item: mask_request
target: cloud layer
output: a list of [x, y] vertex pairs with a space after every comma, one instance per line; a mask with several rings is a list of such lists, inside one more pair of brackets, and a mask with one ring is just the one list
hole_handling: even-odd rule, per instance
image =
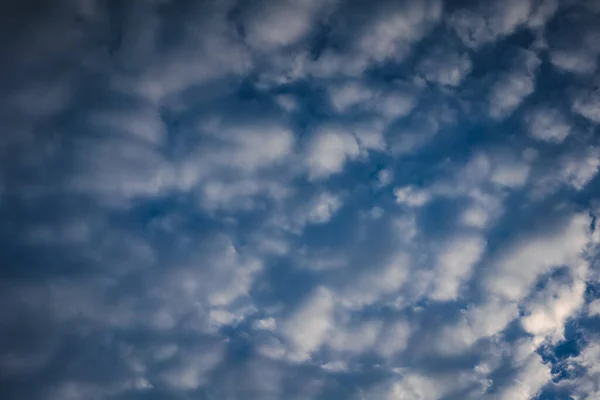
[[598, 212], [600, 153], [599, 2], [579, 0], [452, 1], [430, 0], [400, 1], [182, 1], [108, 2], [96, 0], [6, 1], [0, 6], [2, 70], [0, 77], [0, 257], [0, 397], [13, 400], [236, 399], [528, 400], [533, 399], [594, 399], [600, 397], [600, 289]]

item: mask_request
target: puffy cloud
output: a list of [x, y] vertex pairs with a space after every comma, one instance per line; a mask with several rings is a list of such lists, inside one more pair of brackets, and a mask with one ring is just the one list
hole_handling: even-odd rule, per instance
[[431, 299], [443, 301], [454, 300], [457, 298], [461, 284], [465, 282], [469, 279], [475, 265], [480, 259], [485, 249], [485, 241], [479, 237], [461, 237], [459, 236], [452, 239], [438, 255], [438, 264], [435, 273], [433, 288], [428, 295]]
[[209, 348], [197, 349], [189, 349], [185, 354], [181, 354], [177, 361], [162, 373], [160, 379], [165, 382], [168, 386], [186, 391], [190, 390], [194, 390], [207, 383], [207, 374], [219, 364], [223, 360], [222, 347], [218, 344]]
[[491, 181], [496, 184], [502, 187], [514, 188], [515, 187], [522, 187], [526, 182], [529, 175], [530, 166], [525, 162], [517, 160], [509, 160], [504, 160], [498, 163], [497, 164], [491, 176]]
[[548, 366], [544, 364], [540, 356], [534, 350], [533, 346], [525, 342], [516, 344], [517, 350], [514, 356], [515, 362], [518, 366], [519, 370], [516, 377], [514, 377], [514, 383], [503, 389], [499, 397], [501, 400], [518, 399], [526, 400], [530, 399], [538, 394], [540, 390], [551, 378], [551, 372]]
[[269, 317], [264, 319], [256, 320], [253, 324], [254, 329], [265, 330], [271, 330], [271, 331], [276, 329], [276, 321], [273, 317]]
[[593, 88], [588, 88], [579, 90], [573, 99], [572, 104], [572, 111], [586, 118], [594, 123], [600, 123], [600, 93], [598, 89], [598, 85], [595, 83]]
[[530, 51], [523, 50], [517, 55], [515, 65], [508, 71], [501, 75], [491, 89], [490, 98], [490, 105], [489, 112], [491, 117], [496, 118], [503, 118], [511, 114], [523, 101], [526, 98], [534, 92], [535, 86], [535, 78], [540, 61], [537, 55]]
[[536, 280], [542, 274], [548, 272], [553, 268], [565, 265], [572, 265], [582, 262], [580, 258], [589, 238], [589, 218], [585, 215], [575, 214], [568, 218], [557, 230], [533, 237], [521, 243], [516, 243], [512, 249], [507, 249], [496, 262], [496, 267], [492, 269], [486, 284], [490, 291], [508, 300], [518, 301], [522, 299], [533, 286]]
[[22, 4], [0, 4], [0, 50], [4, 63], [0, 81], [0, 257], [0, 397], [14, 399], [197, 398], [278, 400], [283, 398], [468, 399], [528, 399], [537, 396], [591, 398], [598, 395], [597, 205], [598, 142], [597, 41], [598, 2], [544, 0], [455, 3], [437, 0], [359, 2], [314, 1], [120, 2], [30, 0]]
[[384, 328], [376, 344], [376, 352], [380, 355], [387, 358], [392, 357], [406, 348], [411, 332], [411, 328], [409, 324], [404, 321], [397, 321]]
[[403, 204], [408, 206], [415, 207], [421, 206], [425, 204], [430, 200], [430, 196], [428, 192], [423, 190], [420, 190], [411, 186], [401, 187], [394, 190], [395, 199], [398, 204]]
[[566, 320], [570, 317], [583, 305], [584, 301], [585, 284], [581, 281], [577, 281], [570, 285], [552, 285], [541, 292], [536, 293], [537, 298], [526, 306], [527, 314], [521, 319], [521, 323], [526, 331], [535, 336], [535, 341], [538, 343], [546, 337], [556, 341], [564, 338], [564, 333], [563, 331]]
[[322, 2], [311, 0], [303, 0], [301, 1], [286, 1], [282, 2], [272, 1], [262, 1], [252, 5], [242, 12], [242, 24], [244, 28], [246, 41], [252, 46], [263, 51], [268, 51], [294, 44], [307, 35], [314, 26], [315, 21], [319, 16], [320, 11], [327, 6], [327, 2]]
[[575, 399], [583, 399], [592, 398], [600, 393], [600, 385], [597, 383], [600, 376], [600, 371], [598, 368], [598, 362], [600, 359], [600, 346], [596, 337], [594, 340], [582, 349], [579, 355], [569, 361], [569, 368], [584, 368], [585, 374], [570, 380], [561, 383], [568, 387], [572, 387], [572, 391]]
[[546, 106], [541, 106], [532, 110], [526, 118], [526, 122], [528, 126], [530, 135], [534, 138], [543, 141], [551, 143], [561, 143], [570, 135], [573, 129], [566, 116], [559, 109]]
[[300, 361], [307, 359], [313, 351], [315, 351], [327, 340], [327, 336], [334, 327], [333, 314], [334, 300], [333, 295], [327, 288], [318, 288], [282, 326], [283, 333], [290, 343], [294, 352], [292, 357]]
[[360, 353], [372, 347], [378, 339], [378, 337], [381, 327], [381, 323], [377, 322], [366, 322], [354, 327], [350, 327], [346, 329], [336, 329], [329, 340], [329, 346], [338, 351], [356, 353]]
[[393, 296], [406, 284], [410, 276], [409, 273], [412, 265], [412, 261], [410, 255], [401, 250], [392, 253], [380, 264], [366, 271], [362, 271], [341, 291], [339, 300], [341, 304], [351, 309], [359, 309], [372, 304], [376, 303], [386, 297]]
[[582, 154], [572, 154], [568, 155], [562, 159], [560, 174], [560, 178], [575, 189], [580, 190], [593, 179], [597, 172], [600, 165], [600, 158], [598, 155], [597, 149], [591, 148]]
[[339, 198], [328, 193], [322, 193], [315, 199], [308, 211], [306, 216], [309, 222], [316, 223], [326, 223], [337, 211], [341, 206], [341, 201]]
[[415, 95], [412, 91], [399, 85], [385, 91], [369, 87], [361, 83], [355, 81], [331, 87], [329, 96], [332, 105], [336, 111], [342, 112], [356, 108], [377, 113], [387, 119], [392, 119], [404, 117], [415, 107], [416, 100]]
[[472, 48], [477, 48], [487, 44], [492, 43], [512, 33], [527, 22], [532, 11], [532, 2], [528, 0], [526, 1], [519, 1], [516, 0], [507, 2], [494, 1], [487, 3], [478, 3], [478, 7], [474, 9], [461, 9], [454, 12], [449, 18], [448, 23], [465, 45]]
[[472, 63], [467, 53], [461, 53], [439, 47], [433, 49], [419, 64], [418, 69], [419, 73], [427, 80], [442, 85], [454, 87], [459, 85], [465, 76], [469, 74], [472, 68]]
[[547, 33], [548, 39], [550, 60], [554, 67], [561, 71], [585, 76], [594, 73], [597, 67], [597, 58], [600, 53], [600, 47], [597, 42], [600, 34], [597, 23], [599, 11], [593, 2], [573, 3], [563, 11], [557, 14], [557, 22], [554, 29]]
[[315, 135], [310, 141], [307, 146], [305, 162], [311, 179], [322, 179], [334, 174], [341, 172], [347, 161], [357, 158], [359, 155], [359, 147], [357, 141], [350, 133], [335, 127], [321, 127]]
[[423, 37], [434, 24], [438, 21], [442, 14], [443, 4], [437, 0], [427, 0], [418, 2], [411, 2], [395, 5], [387, 4], [376, 10], [375, 15], [363, 28], [356, 45], [362, 53], [377, 62], [383, 61], [389, 58], [402, 60], [410, 50], [411, 45]]

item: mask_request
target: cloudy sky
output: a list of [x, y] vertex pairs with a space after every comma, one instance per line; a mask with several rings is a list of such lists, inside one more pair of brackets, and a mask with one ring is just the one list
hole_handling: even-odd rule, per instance
[[595, 223], [600, 211], [600, 0], [391, 1], [331, 0], [7, 0], [0, 4], [0, 398], [10, 400], [459, 400], [600, 399], [600, 230]]

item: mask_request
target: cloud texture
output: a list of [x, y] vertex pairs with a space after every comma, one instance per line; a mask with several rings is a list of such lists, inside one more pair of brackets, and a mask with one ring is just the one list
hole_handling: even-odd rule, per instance
[[581, 0], [449, 1], [185, 0], [113, 1], [91, 0], [26, 1], [0, 4], [0, 128], [0, 398], [14, 400], [292, 399], [459, 400], [597, 399], [600, 395], [600, 273], [599, 254], [600, 134], [600, 2]]

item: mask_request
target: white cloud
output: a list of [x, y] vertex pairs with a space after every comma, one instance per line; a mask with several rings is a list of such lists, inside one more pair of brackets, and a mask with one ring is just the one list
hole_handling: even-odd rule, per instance
[[321, 193], [312, 201], [306, 215], [305, 216], [310, 223], [320, 224], [328, 222], [339, 209], [343, 205], [340, 198], [329, 193]]
[[341, 372], [348, 371], [348, 366], [345, 362], [341, 361], [334, 361], [332, 362], [328, 362], [322, 365], [321, 368], [327, 371], [332, 372]]
[[341, 85], [332, 86], [329, 90], [329, 95], [330, 101], [335, 110], [339, 112], [342, 112], [351, 107], [358, 105], [362, 105], [367, 101], [371, 100], [377, 94], [371, 89], [361, 83], [356, 81], [352, 81]]
[[257, 346], [257, 350], [262, 356], [273, 359], [280, 359], [284, 358], [287, 352], [286, 349], [281, 341], [275, 337], [269, 336], [264, 340], [259, 340]]
[[366, 121], [362, 121], [352, 125], [348, 128], [355, 136], [362, 150], [363, 149], [381, 151], [385, 151], [386, 146], [385, 139], [383, 132], [386, 125], [385, 121], [377, 119], [367, 119]]
[[550, 59], [553, 65], [562, 70], [563, 70], [580, 74], [588, 74], [593, 73], [596, 69], [597, 65], [596, 61], [597, 55], [589, 52], [585, 49], [557, 49], [550, 52]]
[[442, 2], [435, 0], [405, 3], [400, 6], [385, 6], [376, 11], [375, 16], [363, 29], [357, 41], [358, 47], [362, 53], [377, 62], [383, 61], [389, 58], [401, 60], [408, 54], [411, 45], [423, 37], [431, 27], [438, 21], [442, 14]]
[[530, 111], [526, 117], [526, 122], [528, 126], [530, 135], [536, 139], [551, 143], [561, 143], [571, 134], [572, 128], [567, 118], [559, 109], [548, 106], [539, 106]]
[[449, 354], [453, 355], [460, 354], [467, 349], [471, 347], [474, 343], [483, 338], [493, 337], [499, 333], [514, 319], [518, 317], [518, 310], [517, 303], [513, 302], [507, 302], [490, 296], [482, 303], [468, 309], [455, 324], [445, 326], [440, 332], [438, 341], [436, 343], [437, 350], [443, 354]]
[[293, 148], [295, 139], [290, 129], [279, 124], [263, 123], [254, 124], [251, 120], [244, 125], [234, 126], [228, 126], [216, 121], [211, 121], [200, 127], [203, 131], [223, 142], [224, 147], [201, 149], [201, 153], [205, 163], [223, 168], [234, 167], [250, 172], [267, 167], [284, 159], [289, 156]]
[[328, 341], [328, 343], [331, 348], [341, 352], [357, 353], [361, 353], [368, 349], [372, 348], [378, 338], [381, 327], [381, 323], [377, 320], [372, 322], [366, 322], [362, 323], [357, 326], [343, 327], [337, 326], [332, 332], [331, 337]]
[[434, 112], [425, 112], [412, 115], [408, 122], [395, 126], [393, 131], [389, 132], [390, 149], [394, 155], [400, 155], [411, 154], [431, 141], [431, 140], [438, 132], [443, 121], [443, 117]]
[[475, 49], [482, 46], [496, 41], [515, 32], [518, 28], [527, 22], [530, 16], [532, 5], [530, 0], [511, 0], [509, 1], [495, 1], [479, 3], [479, 8], [474, 10], [463, 9], [455, 12], [450, 16], [448, 22], [450, 26], [456, 33], [466, 46]]
[[425, 400], [435, 400], [443, 396], [445, 392], [443, 384], [437, 380], [418, 375], [419, 374], [410, 374], [405, 376], [398, 382], [392, 385], [390, 392], [386, 395], [386, 400], [410, 400], [414, 399]]
[[[592, 197], [600, 162], [594, 130], [600, 119], [594, 72], [600, 52], [593, 4], [567, 4], [557, 15], [557, 0], [480, 1], [469, 11], [437, 0], [372, 3], [306, 0], [190, 2], [152, 1], [119, 7], [117, 19], [98, 1], [64, 1], [34, 21], [13, 21], [6, 28], [15, 41], [7, 55], [0, 118], [6, 134], [0, 141], [4, 170], [0, 177], [0, 233], [12, 264], [0, 273], [0, 324], [12, 327], [0, 335], [0, 370], [10, 378], [32, 377], [31, 385], [10, 385], [16, 397], [83, 400], [165, 393], [177, 397], [196, 394], [227, 399], [246, 397], [267, 400], [332, 397], [405, 400], [453, 398], [530, 399], [551, 379], [550, 368], [537, 353], [562, 341], [566, 324], [582, 315], [593, 323], [600, 313], [598, 300], [586, 305], [586, 287], [598, 274], [589, 264], [591, 223], [584, 202]], [[580, 353], [558, 361], [571, 372], [552, 388], [567, 388], [574, 398], [592, 398], [600, 394], [597, 339], [586, 324], [574, 324], [585, 336]], [[570, 114], [542, 92], [534, 94], [538, 72], [542, 83], [567, 89]], [[37, 374], [65, 361], [68, 366], [58, 378], [36, 382]], [[506, 48], [521, 40], [521, 29], [530, 29], [534, 51]], [[523, 105], [524, 137], [509, 117]], [[552, 31], [566, 21], [581, 40]], [[542, 52], [555, 66], [578, 76], [541, 68]], [[498, 62], [475, 65], [487, 53], [499, 56]], [[566, 215], [574, 198], [582, 214]], [[70, 338], [71, 351], [64, 353], [59, 338]], [[530, 195], [538, 191], [549, 195], [542, 201]], [[528, 338], [514, 343], [514, 333]]]
[[583, 189], [596, 175], [600, 166], [600, 154], [597, 148], [591, 147], [581, 154], [577, 153], [568, 155], [561, 160], [560, 178], [563, 182], [568, 184], [577, 190]]
[[559, 0], [545, 0], [541, 1], [535, 2], [532, 5], [533, 10], [532, 10], [530, 18], [527, 24], [530, 28], [536, 29], [543, 28], [546, 23], [554, 16], [559, 7]]
[[224, 358], [223, 349], [221, 343], [216, 345], [199, 348], [194, 348], [188, 349], [182, 353], [176, 363], [162, 373], [159, 377], [164, 383], [173, 388], [183, 390], [194, 390], [208, 383], [207, 376]]
[[489, 112], [491, 117], [498, 119], [503, 118], [511, 114], [523, 101], [526, 98], [534, 92], [535, 86], [535, 79], [538, 68], [541, 62], [536, 54], [527, 50], [522, 50], [516, 58], [516, 63], [511, 69], [500, 76], [491, 89]]
[[485, 227], [489, 220], [489, 215], [488, 211], [483, 207], [478, 205], [474, 205], [465, 209], [461, 216], [461, 222], [467, 226], [478, 228], [481, 228]]
[[426, 80], [443, 85], [454, 87], [459, 85], [465, 76], [469, 74], [472, 68], [472, 64], [470, 58], [467, 53], [461, 53], [454, 51], [438, 47], [434, 49], [421, 60], [418, 66], [418, 71]]
[[246, 41], [253, 47], [264, 51], [268, 51], [294, 44], [299, 41], [313, 29], [315, 20], [320, 12], [328, 5], [329, 1], [303, 0], [295, 1], [286, 0], [282, 1], [259, 1], [251, 6], [243, 23], [246, 34]]
[[293, 112], [297, 110], [299, 106], [297, 99], [292, 95], [290, 94], [282, 94], [278, 96], [277, 95], [276, 100], [277, 104], [282, 108], [288, 112]]
[[337, 85], [332, 86], [329, 90], [329, 96], [331, 104], [337, 112], [345, 112], [354, 108], [362, 110], [374, 112], [389, 120], [406, 116], [416, 106], [416, 96], [412, 91], [397, 85], [391, 85], [386, 90], [370, 87], [358, 81], [352, 81]]
[[322, 287], [314, 291], [310, 296], [284, 323], [281, 330], [289, 342], [293, 351], [293, 359], [301, 361], [308, 359], [311, 353], [317, 350], [327, 339], [327, 337], [334, 326], [333, 315], [334, 300], [333, 295], [328, 289]]
[[273, 331], [275, 330], [277, 326], [276, 321], [273, 317], [269, 317], [264, 319], [256, 320], [252, 325], [254, 329], [259, 330], [264, 330]]
[[528, 400], [535, 397], [542, 387], [551, 380], [552, 375], [549, 366], [545, 365], [541, 357], [534, 351], [534, 347], [526, 342], [522, 343], [523, 350], [514, 358], [519, 369], [518, 373], [511, 384], [507, 387], [503, 388], [499, 396], [499, 400]]
[[591, 316], [600, 316], [600, 299], [597, 299], [593, 301], [588, 305], [588, 315]]
[[393, 180], [393, 171], [389, 169], [381, 169], [377, 174], [377, 186], [380, 187], [384, 187], [389, 185]]
[[600, 123], [600, 92], [596, 84], [596, 89], [587, 88], [587, 89], [578, 91], [572, 101], [572, 111], [586, 118], [594, 123]]
[[396, 321], [383, 328], [379, 337], [378, 337], [375, 349], [378, 354], [383, 357], [388, 358], [392, 357], [405, 349], [408, 343], [412, 330], [409, 324], [404, 321]]
[[572, 316], [576, 311], [582, 307], [584, 303], [585, 283], [582, 281], [577, 281], [569, 285], [552, 284], [540, 292], [536, 293], [535, 300], [526, 305], [526, 310], [527, 314], [521, 318], [521, 324], [526, 331], [534, 336], [534, 344], [540, 344], [545, 338], [549, 338], [553, 343], [564, 339], [564, 325], [568, 318]]
[[407, 186], [403, 187], [395, 188], [394, 193], [396, 203], [405, 205], [411, 207], [419, 207], [424, 205], [430, 201], [430, 194], [426, 190], [422, 190], [412, 186]]
[[321, 127], [308, 144], [305, 161], [306, 166], [309, 172], [309, 178], [314, 180], [318, 179], [322, 179], [342, 171], [347, 161], [359, 157], [359, 147], [355, 138], [347, 132], [338, 128], [330, 127]]
[[[600, 30], [598, 29], [597, 18], [598, 10], [585, 9], [592, 6], [594, 2], [581, 2], [574, 7], [563, 14], [559, 14], [561, 24], [558, 25], [556, 30], [549, 31], [549, 58], [554, 67], [564, 72], [568, 72], [582, 76], [588, 76], [594, 73], [597, 68], [597, 58], [600, 53]], [[572, 23], [577, 20], [576, 24]]]
[[[366, 271], [362, 272], [345, 287], [339, 294], [339, 302], [344, 306], [351, 309], [360, 309], [368, 305], [373, 304], [387, 296], [392, 296], [400, 290], [406, 283], [410, 275], [410, 270], [412, 265], [410, 255], [403, 251], [399, 249], [388, 256], [381, 265], [374, 266]], [[405, 231], [400, 234], [406, 234]], [[402, 243], [398, 243], [400, 247]]]
[[490, 274], [487, 281], [487, 287], [491, 292], [501, 296], [507, 300], [520, 301], [531, 289], [539, 276], [555, 267], [566, 265], [572, 265], [579, 262], [583, 250], [589, 239], [588, 229], [589, 225], [589, 218], [585, 215], [575, 214], [554, 230], [546, 233], [533, 236], [513, 245], [504, 252], [496, 262], [494, 268], [490, 268]]
[[221, 309], [217, 308], [210, 311], [208, 317], [212, 325], [217, 329], [223, 326], [233, 325], [243, 319], [243, 315], [237, 315], [225, 309]]
[[480, 236], [459, 236], [453, 238], [444, 245], [444, 249], [438, 254], [437, 266], [435, 272], [435, 277], [432, 291], [427, 295], [432, 299], [442, 301], [456, 300], [459, 293], [460, 285], [469, 279], [474, 267], [481, 257], [485, 249], [486, 243]]
[[520, 161], [507, 159], [497, 163], [494, 168], [491, 178], [492, 182], [500, 186], [509, 188], [522, 187], [527, 181], [529, 174], [530, 168], [527, 163]]
[[533, 180], [534, 185], [532, 194], [534, 197], [540, 197], [555, 192], [564, 185], [578, 191], [583, 190], [596, 176], [600, 167], [600, 158], [596, 147], [591, 147], [584, 149], [577, 149], [564, 154], [558, 158], [558, 162], [554, 162], [551, 166], [547, 166], [553, 172], [549, 174], [547, 170], [542, 171], [541, 176], [538, 176], [536, 180]]
[[[115, 76], [112, 83], [115, 89], [127, 93], [136, 92], [155, 103], [164, 102], [197, 85], [228, 76], [235, 76], [249, 71], [252, 66], [252, 58], [247, 48], [238, 40], [232, 25], [228, 23], [228, 2], [210, 4], [191, 11], [180, 26], [183, 39], [176, 45], [161, 52], [157, 35], [144, 35], [139, 37], [150, 43], [138, 43], [131, 45], [135, 50], [145, 46], [151, 58], [141, 73], [132, 77], [124, 74]], [[161, 24], [157, 23], [155, 28], [158, 35]]]
[[600, 395], [600, 343], [595, 337], [589, 344], [582, 349], [579, 355], [570, 360], [568, 365], [571, 369], [575, 367], [581, 367], [585, 369], [585, 374], [572, 379], [561, 382], [564, 386], [572, 388], [573, 397], [578, 400], [581, 399], [593, 399]]

